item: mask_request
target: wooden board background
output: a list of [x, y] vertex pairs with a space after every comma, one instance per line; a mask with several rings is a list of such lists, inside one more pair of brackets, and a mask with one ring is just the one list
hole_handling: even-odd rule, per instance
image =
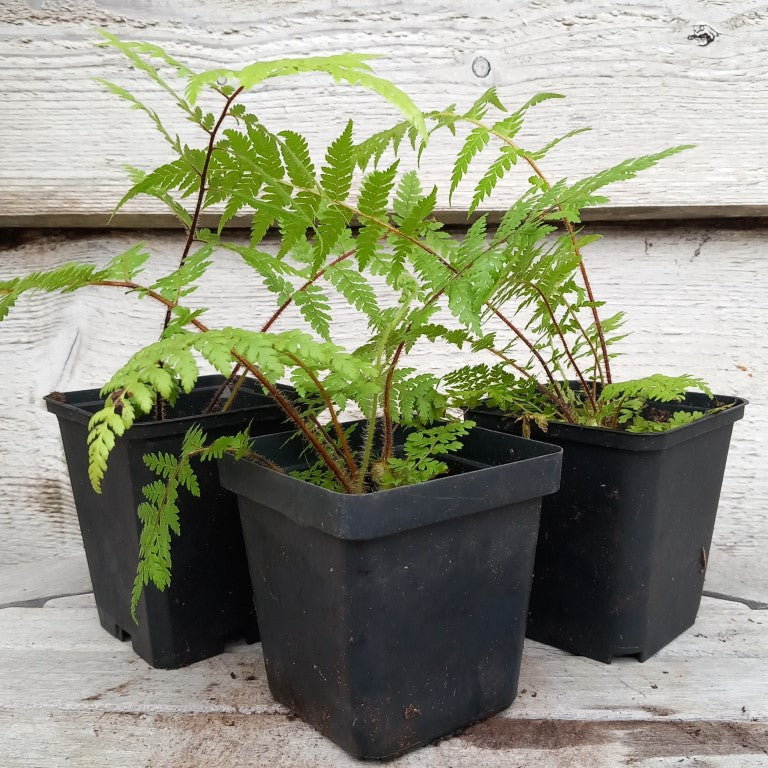
[[[124, 83], [158, 107], [164, 102], [113, 53], [95, 50], [93, 27], [105, 27], [124, 37], [160, 43], [198, 69], [284, 56], [357, 50], [383, 54], [376, 69], [408, 91], [423, 108], [442, 107], [453, 101], [467, 106], [492, 83], [512, 105], [543, 89], [566, 93], [568, 100], [540, 107], [524, 134], [532, 145], [577, 126], [592, 125], [595, 130], [563, 146], [546, 166], [553, 177], [576, 177], [632, 155], [681, 143], [695, 143], [697, 148], [613, 191], [613, 208], [601, 212], [602, 217], [765, 214], [768, 210], [766, 79], [768, 72], [768, 8], [755, 0], [644, 0], [632, 3], [522, 0], [445, 0], [411, 3], [399, 0], [383, 4], [369, 0], [262, 0], [256, 4], [229, 0], [65, 0], [4, 0], [0, 5], [0, 225], [101, 225], [124, 188], [123, 162], [146, 168], [166, 158], [146, 119], [100, 89], [90, 78], [99, 75]], [[249, 101], [272, 127], [289, 125], [308, 134], [318, 145], [331, 139], [351, 112], [363, 133], [388, 125], [394, 115], [377, 97], [333, 87], [320, 76], [271, 82]], [[444, 135], [427, 158], [425, 175], [443, 181], [456, 147]], [[122, 221], [129, 225], [163, 224], [163, 219], [136, 218], [159, 210], [149, 201], [136, 201]], [[490, 73], [478, 78], [472, 66], [480, 56], [490, 64]], [[466, 192], [454, 200], [459, 213], [468, 198]], [[175, 125], [186, 135], [190, 126], [176, 119]]]
[[[768, 342], [765, 331], [768, 308], [768, 272], [764, 258], [768, 232], [762, 228], [611, 226], [603, 228], [605, 239], [592, 245], [586, 254], [596, 294], [608, 302], [607, 312], [624, 307], [632, 334], [624, 343], [625, 355], [615, 361], [617, 379], [657, 372], [688, 372], [706, 377], [719, 394], [737, 393], [752, 400], [743, 421], [736, 424], [715, 536], [707, 588], [768, 603], [768, 569], [764, 567], [768, 535], [768, 476], [765, 472], [768, 452], [763, 430], [768, 414]], [[108, 289], [92, 289], [69, 295], [36, 296], [23, 301], [0, 326], [0, 456], [3, 462], [0, 477], [0, 565], [80, 551], [79, 536], [55, 419], [45, 411], [41, 399], [46, 392], [99, 386], [133, 351], [156, 336], [162, 319], [154, 305]], [[9, 235], [0, 259], [0, 277], [77, 260], [103, 262], [142, 237], [155, 259], [149, 271], [170, 269], [181, 247], [178, 232], [72, 232], [29, 231]], [[194, 299], [211, 308], [211, 323], [237, 322], [257, 328], [272, 307], [248, 269], [229, 254], [219, 254], [207, 284]], [[426, 343], [413, 350], [413, 361], [421, 367], [443, 373], [457, 362], [456, 352]], [[344, 343], [352, 345], [361, 340], [364, 326], [339, 300], [332, 311]], [[296, 321], [296, 315], [285, 314], [284, 324]], [[222, 306], [235, 308], [229, 316], [221, 311]]]
[[[698, 147], [613, 190], [611, 205], [592, 216], [621, 221], [589, 255], [595, 283], [612, 307], [627, 308], [635, 335], [626, 342], [627, 356], [616, 364], [621, 375], [682, 371], [704, 375], [723, 393], [739, 393], [752, 399], [745, 421], [738, 425], [724, 490], [708, 584], [711, 589], [768, 600], [768, 573], [762, 563], [768, 531], [762, 512], [768, 497], [768, 482], [761, 470], [768, 453], [761, 432], [768, 410], [766, 387], [767, 231], [743, 219], [724, 226], [725, 216], [768, 216], [767, 142], [768, 8], [754, 0], [645, 0], [633, 3], [519, 0], [374, 3], [370, 0], [264, 0], [256, 5], [229, 0], [47, 0], [0, 1], [0, 226], [65, 226], [66, 230], [6, 230], [0, 255], [0, 274], [10, 275], [81, 258], [102, 261], [136, 239], [148, 237], [159, 270], [173, 262], [179, 249], [176, 235], [151, 230], [168, 222], [152, 201], [136, 200], [113, 225], [138, 231], [74, 230], [74, 226], [101, 227], [125, 187], [122, 162], [149, 167], [167, 158], [144, 117], [102, 91], [91, 79], [97, 74], [121, 82], [161, 109], [165, 102], [113, 52], [96, 50], [94, 27], [104, 27], [124, 37], [158, 42], [197, 69], [289, 55], [357, 50], [381, 53], [376, 69], [408, 91], [421, 106], [467, 105], [492, 84], [513, 105], [542, 90], [559, 90], [570, 98], [539, 107], [524, 132], [530, 146], [576, 126], [590, 124], [596, 129], [554, 153], [546, 169], [552, 177], [581, 175], [634, 154], [690, 140]], [[78, 551], [80, 545], [54, 420], [40, 406], [40, 396], [51, 390], [98, 385], [132, 350], [156, 334], [160, 318], [151, 306], [94, 291], [71, 297], [38, 297], [0, 327], [0, 484], [1, 564]], [[376, 96], [331, 85], [321, 76], [273, 81], [248, 98], [273, 128], [290, 124], [322, 147], [352, 112], [361, 135], [390, 123], [397, 116]], [[243, 324], [266, 311], [243, 270], [222, 256], [207, 298], [241, 307]], [[424, 158], [424, 177], [443, 182], [456, 148], [445, 133]], [[416, 353], [424, 366], [443, 371], [453, 359], [447, 351], [425, 346]], [[466, 185], [448, 211], [446, 198], [440, 200], [445, 216], [458, 223], [469, 198]], [[685, 218], [689, 226], [629, 225], [630, 219]], [[174, 127], [192, 140], [191, 126], [162, 111]], [[475, 74], [479, 57], [491, 64], [485, 78]], [[514, 180], [500, 190], [501, 202], [516, 192]]]

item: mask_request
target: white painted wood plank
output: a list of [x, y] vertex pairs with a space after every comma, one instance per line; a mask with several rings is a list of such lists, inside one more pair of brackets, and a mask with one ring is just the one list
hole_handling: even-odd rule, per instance
[[[643, 665], [633, 659], [618, 659], [608, 666], [527, 640], [521, 674], [520, 695], [508, 715], [533, 719], [558, 718], [593, 720], [641, 720], [649, 718], [700, 720], [739, 719], [748, 712], [751, 717], [768, 718], [768, 614], [725, 601], [705, 597], [696, 625]], [[0, 707], [154, 713], [208, 712], [254, 714], [284, 711], [269, 695], [260, 645], [234, 644], [227, 653], [180, 670], [154, 670], [134, 654], [129, 643], [122, 643], [100, 628], [93, 605], [38, 608], [7, 608], [0, 611], [0, 655], [5, 662], [0, 674]]]
[[[705, 377], [719, 394], [738, 394], [751, 400], [744, 420], [736, 423], [708, 572], [707, 589], [768, 602], [768, 569], [764, 555], [768, 541], [768, 475], [764, 472], [768, 451], [762, 427], [768, 420], [768, 346], [762, 328], [768, 315], [768, 266], [764, 258], [768, 237], [766, 229], [655, 227], [643, 228], [605, 227], [605, 239], [591, 246], [586, 256], [597, 296], [608, 300], [607, 312], [626, 309], [631, 336], [623, 342], [625, 354], [614, 362], [617, 377], [628, 378], [654, 372], [687, 372]], [[153, 339], [163, 321], [155, 306], [105, 290], [91, 289], [71, 296], [38, 296], [22, 303], [0, 326], [0, 459], [2, 463], [0, 521], [4, 534], [0, 542], [0, 565], [82, 552], [55, 418], [46, 412], [40, 398], [49, 391], [99, 386], [139, 346]], [[30, 232], [1, 255], [0, 276], [8, 276], [84, 258], [99, 264], [145, 236], [155, 260], [149, 274], [170, 268], [179, 251], [178, 234], [133, 232], [50, 234]], [[196, 299], [212, 307], [211, 322], [259, 325], [272, 307], [249, 271], [230, 255], [219, 254], [206, 286]], [[413, 351], [414, 364], [444, 373], [460, 359], [454, 350], [426, 343]], [[363, 326], [338, 300], [333, 309], [341, 342], [351, 345], [361, 342]], [[289, 314], [284, 322], [293, 323], [297, 315]], [[221, 307], [233, 307], [229, 317]]]
[[12, 603], [47, 600], [56, 595], [71, 595], [90, 592], [92, 588], [84, 554], [64, 558], [0, 567], [0, 607]]
[[[362, 765], [299, 720], [284, 714], [262, 715], [235, 715], [212, 713], [146, 715], [131, 713], [63, 713], [54, 711], [16, 712], [0, 710], [0, 756], [15, 768], [68, 768], [72, 766], [123, 768], [232, 768], [354, 768]], [[388, 764], [401, 768], [447, 768], [454, 765], [469, 768], [563, 768], [573, 766], [596, 768], [619, 768], [630, 765], [642, 768], [766, 768], [764, 749], [765, 725], [749, 722], [631, 722], [584, 723], [567, 720], [528, 721], [497, 717], [438, 744], [427, 746]]]
[[[559, 148], [546, 167], [553, 177], [577, 177], [629, 156], [683, 142], [696, 144], [698, 148], [613, 191], [613, 205], [636, 210], [666, 209], [669, 215], [689, 207], [766, 211], [768, 148], [764, 140], [768, 14], [756, 0], [645, 0], [641, 2], [502, 0], [492, 3], [440, 0], [424, 3], [321, 0], [267, 0], [254, 4], [217, 0], [147, 0], [137, 5], [126, 0], [53, 1], [13, 0], [0, 6], [0, 144], [6, 149], [0, 175], [0, 221], [12, 225], [31, 221], [101, 223], [124, 189], [123, 162], [148, 167], [166, 158], [143, 117], [105, 94], [91, 79], [98, 75], [127, 84], [157, 107], [163, 102], [113, 54], [95, 51], [93, 28], [103, 26], [123, 36], [159, 43], [200, 69], [218, 65], [241, 66], [255, 59], [357, 50], [381, 53], [378, 71], [407, 90], [423, 108], [438, 108], [453, 102], [467, 106], [491, 84], [513, 105], [542, 90], [564, 92], [569, 100], [540, 108], [524, 136], [533, 145], [580, 125], [594, 125], [595, 131]], [[378, 98], [329, 86], [322, 77], [270, 82], [251, 99], [268, 125], [305, 131], [319, 147], [337, 133], [350, 112], [364, 134], [388, 124], [395, 116]], [[444, 134], [424, 161], [424, 175], [444, 185], [456, 147]], [[152, 200], [137, 200], [125, 213], [151, 213], [160, 210]], [[492, 67], [485, 78], [473, 73], [473, 63], [482, 56]], [[466, 186], [453, 204], [460, 211], [469, 199]], [[187, 136], [190, 126], [177, 118], [174, 126]], [[501, 200], [515, 187], [507, 184]]]
[[[12, 766], [174, 766], [349, 766], [357, 764], [270, 698], [259, 646], [236, 645], [226, 654], [181, 670], [153, 670], [100, 628], [92, 611], [83, 607], [49, 607], [0, 609], [0, 764]], [[696, 627], [643, 665], [630, 658], [607, 666], [532, 643], [526, 643], [518, 699], [506, 712], [455, 737], [402, 758], [396, 765], [444, 768], [448, 765], [508, 766], [513, 765], [671, 766], [685, 758], [702, 757], [700, 765], [739, 768], [764, 765], [768, 714], [768, 628], [761, 613], [719, 600], [705, 599]]]

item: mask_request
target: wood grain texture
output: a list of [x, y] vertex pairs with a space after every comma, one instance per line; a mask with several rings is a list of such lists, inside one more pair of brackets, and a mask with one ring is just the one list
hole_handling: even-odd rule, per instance
[[[179, 768], [246, 766], [278, 768], [326, 768], [359, 764], [277, 704], [269, 693], [260, 645], [233, 645], [225, 654], [180, 670], [153, 670], [99, 626], [91, 596], [53, 600], [41, 608], [7, 608], [0, 611], [0, 763], [17, 768], [92, 766]], [[704, 598], [697, 625], [643, 665], [631, 658], [604, 665], [526, 641], [517, 700], [508, 710], [449, 739], [407, 755], [392, 764], [404, 768], [440, 768], [459, 765], [501, 768], [516, 766], [615, 768], [627, 765], [664, 768], [685, 764], [721, 768], [757, 768], [765, 765], [768, 742], [768, 625], [766, 615], [729, 602]], [[0, 568], [0, 580], [10, 571]]]
[[[707, 579], [707, 589], [764, 602], [768, 601], [768, 570], [764, 554], [768, 545], [768, 477], [764, 471], [768, 454], [762, 428], [768, 418], [768, 344], [764, 331], [768, 308], [768, 266], [763, 256], [768, 245], [768, 229], [613, 227], [604, 228], [605, 238], [591, 246], [586, 255], [596, 294], [607, 301], [606, 312], [626, 309], [631, 336], [623, 342], [624, 355], [615, 360], [616, 377], [625, 379], [656, 372], [686, 372], [706, 378], [718, 394], [736, 394], [751, 399], [744, 419], [735, 426]], [[18, 563], [79, 552], [81, 545], [55, 418], [45, 411], [41, 398], [48, 392], [100, 386], [133, 351], [156, 337], [163, 318], [155, 306], [108, 289], [90, 289], [69, 295], [40, 295], [24, 300], [0, 326], [0, 463], [4, 470], [0, 474], [0, 563]], [[179, 256], [179, 234], [166, 232], [50, 233], [32, 231], [18, 234], [0, 255], [0, 278], [77, 260], [101, 263], [144, 236], [153, 255], [149, 275], [169, 268]], [[194, 300], [211, 308], [210, 323], [259, 327], [270, 312], [273, 301], [262, 292], [251, 271], [230, 254], [218, 254], [207, 283]], [[413, 350], [411, 363], [424, 369], [443, 373], [459, 362], [455, 349], [424, 343]], [[336, 298], [332, 312], [341, 343], [352, 347], [364, 339], [364, 324]], [[296, 321], [296, 314], [286, 313], [283, 328]]]
[[[644, 0], [627, 4], [573, 0], [495, 0], [491, 2], [444, 0], [414, 4], [399, 0], [382, 5], [371, 0], [265, 0], [253, 4], [224, 0], [147, 0], [138, 4], [123, 0], [7, 0], [0, 5], [0, 144], [4, 149], [0, 180], [0, 225], [105, 224], [106, 215], [125, 189], [123, 162], [147, 168], [167, 158], [144, 117], [101, 90], [91, 79], [97, 75], [120, 81], [159, 108], [164, 101], [113, 52], [94, 50], [93, 27], [105, 27], [124, 37], [160, 43], [198, 69], [220, 65], [241, 66], [255, 59], [357, 50], [383, 54], [376, 70], [408, 91], [423, 108], [443, 107], [452, 101], [466, 107], [492, 84], [514, 106], [542, 89], [565, 93], [569, 99], [538, 108], [522, 139], [533, 147], [576, 126], [593, 125], [594, 131], [561, 146], [544, 167], [552, 177], [578, 177], [626, 157], [680, 143], [695, 143], [697, 148], [612, 191], [612, 216], [681, 215], [684, 211], [768, 213], [768, 145], [765, 141], [768, 58], [768, 10], [756, 0]], [[291, 127], [308, 134], [317, 148], [333, 138], [349, 114], [356, 119], [361, 135], [389, 124], [395, 115], [378, 97], [329, 85], [322, 76], [273, 81], [248, 99], [271, 127]], [[424, 176], [443, 185], [457, 146], [445, 133], [425, 157]], [[147, 215], [141, 226], [164, 223], [153, 200], [136, 200], [125, 215]], [[162, 111], [183, 136], [192, 136], [190, 124]], [[469, 186], [454, 199], [454, 214], [467, 206]], [[479, 57], [491, 65], [486, 77], [475, 74]], [[511, 182], [500, 189], [500, 208], [515, 188]], [[449, 207], [444, 194], [438, 206]]]

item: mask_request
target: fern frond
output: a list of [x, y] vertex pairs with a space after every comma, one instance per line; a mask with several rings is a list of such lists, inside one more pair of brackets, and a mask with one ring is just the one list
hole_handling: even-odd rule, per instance
[[407, 94], [389, 82], [372, 74], [372, 69], [367, 62], [378, 57], [371, 54], [346, 53], [323, 57], [309, 57], [294, 59], [282, 59], [271, 61], [253, 63], [240, 70], [224, 69], [215, 69], [189, 77], [186, 93], [189, 102], [194, 103], [204, 87], [215, 83], [222, 78], [238, 83], [243, 89], [248, 90], [270, 78], [306, 73], [326, 73], [336, 81], [362, 87], [377, 93], [401, 112], [422, 134], [426, 133], [423, 115]]
[[203, 277], [211, 264], [211, 256], [215, 248], [215, 244], [210, 242], [203, 245], [196, 251], [188, 256], [184, 263], [176, 270], [162, 277], [153, 284], [151, 288], [169, 300], [175, 301], [192, 293], [198, 287], [194, 284]]
[[379, 311], [379, 308], [375, 292], [364, 275], [351, 266], [346, 261], [329, 268], [326, 272], [327, 277], [349, 304], [365, 314], [369, 319], [375, 317]]
[[459, 450], [463, 446], [460, 438], [466, 436], [475, 423], [469, 421], [452, 421], [432, 428], [413, 431], [406, 439], [403, 449], [404, 458], [390, 458], [374, 468], [378, 487], [384, 489], [428, 481], [447, 471], [448, 466], [443, 459], [446, 455]]
[[352, 120], [348, 121], [344, 130], [329, 146], [325, 158], [325, 164], [321, 170], [320, 183], [327, 194], [336, 201], [346, 200], [350, 191], [352, 178], [355, 166], [353, 137], [352, 136], [353, 125]]
[[121, 86], [103, 78], [98, 77], [93, 79], [114, 95], [130, 104], [132, 109], [140, 110], [147, 114], [152, 122], [155, 128], [170, 146], [176, 151], [180, 152], [180, 142], [178, 138], [171, 135], [167, 130], [157, 112], [140, 100], [136, 96], [126, 89]]
[[56, 268], [42, 272], [34, 272], [24, 276], [0, 281], [0, 321], [6, 317], [10, 310], [24, 293], [52, 293], [56, 292], [69, 293], [90, 285], [97, 285], [105, 281], [132, 281], [141, 271], [149, 256], [144, 243], [138, 243], [115, 257], [101, 269], [91, 264], [68, 263]]
[[144, 588], [151, 582], [162, 592], [171, 584], [171, 534], [178, 536], [181, 532], [180, 511], [178, 503], [180, 488], [195, 497], [200, 497], [200, 486], [191, 461], [195, 456], [204, 461], [220, 458], [225, 452], [232, 451], [238, 458], [243, 456], [249, 451], [249, 438], [247, 430], [232, 436], [222, 436], [207, 446], [207, 436], [198, 425], [193, 425], [183, 438], [181, 452], [178, 457], [168, 453], [150, 453], [143, 457], [145, 465], [159, 478], [142, 489], [145, 501], [138, 505], [137, 513], [142, 525], [139, 544], [139, 559], [131, 597], [131, 614], [135, 621], [138, 604]]
[[491, 196], [494, 189], [505, 173], [511, 169], [516, 163], [522, 151], [504, 144], [501, 148], [499, 157], [492, 163], [476, 186], [474, 195], [468, 210], [468, 214], [472, 214], [483, 200]]
[[357, 237], [356, 246], [356, 256], [361, 268], [365, 268], [375, 258], [377, 244], [387, 230], [379, 222], [387, 222], [387, 211], [389, 200], [394, 184], [398, 163], [394, 162], [387, 170], [375, 170], [365, 175], [362, 181], [357, 207], [362, 215], [361, 227]]
[[507, 109], [500, 100], [495, 86], [490, 88], [477, 99], [465, 114], [465, 117], [477, 120], [482, 120], [485, 116], [489, 106], [493, 106], [501, 112], [506, 112]]
[[484, 126], [476, 126], [468, 135], [463, 145], [456, 158], [451, 175], [451, 181], [449, 191], [449, 203], [451, 202], [453, 194], [461, 181], [467, 172], [473, 159], [488, 143], [490, 139], [490, 131]]
[[284, 130], [277, 135], [282, 139], [281, 150], [285, 167], [292, 182], [296, 185], [302, 187], [310, 187], [315, 185], [315, 170], [310, 155], [308, 143], [304, 137], [294, 131]]
[[316, 285], [309, 285], [293, 294], [293, 301], [307, 322], [318, 335], [325, 339], [329, 339], [330, 335], [331, 308], [323, 289]]

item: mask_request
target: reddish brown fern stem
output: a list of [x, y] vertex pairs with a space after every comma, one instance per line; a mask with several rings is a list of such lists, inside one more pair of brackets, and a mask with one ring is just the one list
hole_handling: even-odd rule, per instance
[[[232, 348], [231, 354], [237, 361], [253, 375], [295, 424], [348, 493], [354, 493], [354, 488], [347, 474], [332, 458], [323, 444], [312, 431], [301, 415], [287, 398], [263, 375], [260, 370]], [[158, 293], [131, 281], [121, 281], [106, 280], [95, 282], [94, 285], [108, 286], [140, 291], [163, 304], [171, 310], [178, 306], [177, 302], [170, 300]], [[196, 318], [191, 318], [189, 323], [203, 333], [207, 333], [210, 329]]]
[[393, 451], [394, 437], [394, 429], [391, 414], [391, 393], [394, 374], [405, 344], [403, 340], [398, 346], [388, 369], [383, 396], [383, 438], [382, 459], [385, 460], [391, 457]]
[[[239, 94], [243, 91], [243, 87], [238, 87], [227, 99], [225, 105], [216, 123], [210, 132], [207, 150], [203, 166], [200, 172], [200, 184], [195, 209], [192, 217], [186, 242], [179, 264], [179, 269], [184, 266], [194, 240], [205, 196], [207, 174], [214, 147], [217, 134], [228, 113], [230, 107]], [[167, 329], [170, 322], [172, 308], [168, 307], [166, 312], [163, 329]], [[176, 302], [178, 302], [179, 295], [177, 291]]]
[[338, 447], [334, 442], [331, 436], [316, 416], [307, 414], [307, 418], [315, 427], [336, 456], [341, 462], [345, 462], [345, 458]]
[[315, 385], [329, 412], [332, 424], [338, 440], [343, 452], [343, 456], [352, 477], [354, 479], [358, 472], [354, 459], [345, 434], [339, 422], [335, 408], [331, 399], [327, 392], [313, 371], [304, 364], [299, 358], [288, 352], [283, 353], [298, 366], [305, 371]]
[[[606, 383], [611, 383], [612, 379], [608, 352], [604, 334], [591, 285], [580, 249], [578, 245], [576, 235], [572, 225], [564, 214], [562, 220], [568, 234], [571, 239], [574, 250], [579, 259], [579, 268], [590, 303], [593, 319], [600, 343], [604, 366]], [[552, 186], [543, 174], [534, 160], [525, 152], [524, 158], [534, 172], [547, 186]], [[600, 361], [596, 358], [598, 372], [602, 377], [603, 373], [600, 367]], [[562, 213], [562, 208], [558, 208]]]
[[[328, 264], [316, 273], [289, 297], [283, 303], [275, 312], [264, 325], [260, 331], [267, 332], [280, 316], [294, 300], [296, 294], [304, 291], [324, 275], [328, 269], [349, 258], [356, 252], [356, 249], [350, 249]], [[203, 414], [210, 413], [219, 401], [226, 390], [232, 383], [240, 371], [240, 367], [236, 365], [227, 379], [221, 384], [204, 410]]]
[[[202, 416], [209, 414], [220, 400], [227, 388], [231, 386], [240, 370], [241, 366], [239, 364], [235, 366], [230, 374], [217, 389], [211, 399], [202, 412]], [[238, 382], [239, 386], [242, 380], [242, 379]]]
[[[244, 90], [241, 86], [228, 97], [223, 110], [213, 128], [209, 133], [208, 145], [203, 167], [200, 173], [200, 186], [194, 212], [191, 219], [187, 239], [180, 260], [178, 270], [184, 266], [194, 240], [206, 190], [206, 179], [209, 166], [214, 147], [216, 135], [228, 112], [231, 105], [236, 97]], [[158, 396], [155, 405], [155, 419], [159, 421], [163, 420], [165, 415], [165, 407], [164, 400]], [[172, 308], [167, 306], [163, 324], [163, 333], [168, 328], [171, 318]], [[177, 289], [176, 302], [178, 302], [180, 293]]]
[[548, 299], [538, 286], [534, 283], [528, 283], [539, 296], [544, 304], [557, 332], [572, 367], [576, 373], [585, 392], [595, 412], [597, 411], [597, 405], [596, 400], [582, 372], [576, 362], [573, 356], [554, 311]]
[[[463, 267], [461, 272], [431, 248], [417, 238], [405, 233], [381, 219], [364, 214], [354, 207], [339, 201], [331, 200], [336, 204], [347, 208], [360, 218], [365, 218], [397, 236], [407, 240], [434, 257], [445, 267], [455, 275], [459, 275], [472, 266], [474, 260]], [[559, 392], [557, 381], [542, 356], [535, 347], [516, 326], [499, 311], [489, 300], [484, 304], [524, 343], [539, 362], [547, 377], [554, 388]], [[436, 300], [439, 296], [435, 296], [430, 301]], [[439, 292], [440, 296], [444, 293], [444, 289]]]
[[[600, 319], [595, 304], [595, 299], [573, 227], [567, 216], [563, 214], [562, 221], [571, 239], [575, 254], [579, 257], [579, 268], [590, 303], [595, 327], [599, 338], [605, 369], [605, 379], [608, 384], [612, 381], [608, 351]], [[465, 117], [461, 118], [477, 126], [483, 127], [507, 145], [519, 151], [521, 150], [514, 142], [502, 134], [484, 125], [480, 121]], [[534, 172], [550, 189], [551, 185], [529, 153], [521, 152], [522, 156]], [[603, 377], [603, 372], [600, 366], [600, 362], [596, 355], [596, 364], [599, 375]], [[562, 208], [558, 205], [558, 209], [562, 214]]]
[[272, 384], [263, 375], [258, 369], [233, 350], [233, 355], [259, 382], [299, 428], [321, 458], [348, 493], [354, 493], [354, 486], [347, 475], [332, 458], [326, 448], [308, 426], [300, 414], [283, 394]]

